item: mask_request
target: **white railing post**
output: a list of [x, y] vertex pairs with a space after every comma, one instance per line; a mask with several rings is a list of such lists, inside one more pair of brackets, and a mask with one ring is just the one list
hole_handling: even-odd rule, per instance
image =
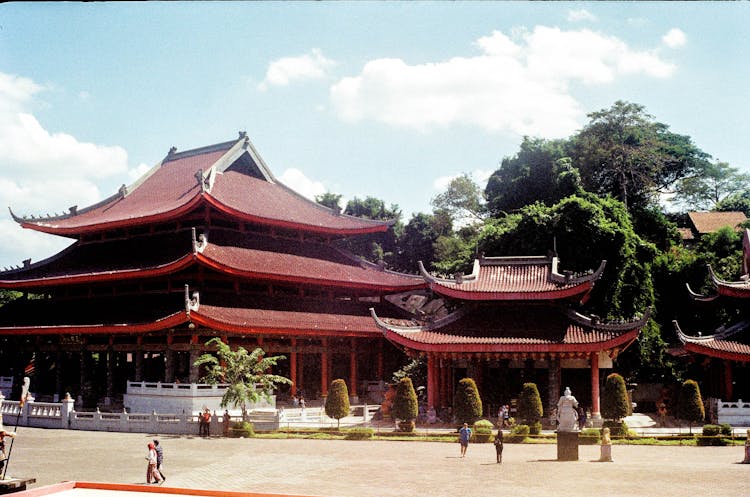
[[74, 409], [74, 398], [73, 400], [68, 392], [65, 397], [62, 401], [60, 412], [61, 416], [61, 422], [62, 428], [67, 429], [70, 427], [70, 416]]

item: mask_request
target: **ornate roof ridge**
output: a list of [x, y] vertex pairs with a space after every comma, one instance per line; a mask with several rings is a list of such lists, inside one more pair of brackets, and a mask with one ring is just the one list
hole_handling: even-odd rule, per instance
[[36, 262], [32, 263], [30, 258], [23, 261], [22, 260], [23, 266], [13, 267], [9, 269], [5, 268], [0, 272], [0, 276], [17, 273], [23, 271], [34, 269], [54, 261], [62, 257], [72, 251], [78, 246], [78, 242], [72, 242], [69, 246], [57, 253], [51, 256]]
[[718, 277], [712, 268], [710, 264], [707, 264], [707, 268], [712, 282], [716, 287], [721, 286], [731, 287], [736, 288], [740, 288], [747, 287], [750, 291], [750, 275], [743, 275], [740, 281], [730, 281], [724, 280]]
[[613, 321], [604, 321], [596, 315], [592, 315], [586, 316], [572, 309], [565, 308], [563, 313], [579, 324], [600, 330], [615, 331], [623, 331], [635, 328], [640, 328], [646, 324], [650, 317], [651, 309], [649, 306], [641, 316], [635, 316], [630, 319], [620, 319]]
[[719, 294], [707, 295], [703, 295], [693, 291], [688, 283], [686, 283], [686, 287], [689, 296], [692, 300], [702, 302], [711, 302], [719, 298]]
[[372, 317], [380, 329], [385, 332], [389, 330], [396, 330], [404, 332], [416, 332], [434, 330], [449, 324], [458, 320], [465, 315], [465, 310], [462, 308], [455, 311], [441, 318], [435, 320], [425, 325], [415, 326], [394, 325], [387, 323], [377, 316], [375, 309], [372, 306], [369, 310]]
[[686, 343], [702, 343], [717, 340], [724, 340], [736, 334], [744, 331], [750, 328], [750, 320], [742, 320], [728, 327], [721, 326], [715, 330], [713, 334], [709, 335], [705, 335], [700, 334], [697, 336], [689, 335], [682, 331], [677, 320], [673, 320], [672, 322], [677, 335], [681, 342]]
[[[164, 165], [169, 162], [194, 156], [230, 149], [237, 144], [238, 139], [233, 140], [195, 148], [179, 152], [178, 153], [176, 147], [172, 147], [166, 156], [162, 160], [160, 164]], [[245, 139], [245, 136], [241, 132], [239, 140]]]
[[365, 260], [365, 259], [349, 251], [342, 248], [327, 244], [322, 242], [313, 241], [308, 243], [314, 243], [331, 248], [344, 257], [359, 265], [363, 268], [367, 268], [380, 271], [385, 273], [404, 277], [412, 279], [418, 279], [423, 281], [423, 278], [419, 275], [404, 273], [388, 269], [383, 265]]

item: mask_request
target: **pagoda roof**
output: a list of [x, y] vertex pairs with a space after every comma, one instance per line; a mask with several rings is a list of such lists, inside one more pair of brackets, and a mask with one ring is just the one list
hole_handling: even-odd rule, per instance
[[191, 236], [187, 231], [126, 239], [101, 243], [77, 243], [52, 258], [18, 269], [0, 273], [0, 288], [17, 289], [153, 277], [173, 274], [194, 265], [201, 265], [222, 273], [248, 280], [276, 281], [333, 287], [381, 291], [404, 291], [426, 287], [421, 277], [389, 271], [326, 244], [279, 238], [257, 234], [249, 235], [228, 230], [214, 229], [209, 235], [196, 238], [194, 229]]
[[82, 234], [175, 220], [197, 208], [210, 206], [236, 219], [272, 226], [331, 235], [351, 235], [386, 231], [391, 223], [344, 215], [307, 199], [282, 184], [274, 177], [245, 134], [241, 132], [240, 139], [177, 153], [172, 149], [168, 155], [130, 187], [123, 185], [117, 193], [98, 203], [82, 209], [73, 206], [67, 214], [41, 217], [18, 217], [11, 211], [12, 217], [25, 228], [65, 236], [76, 237]]
[[480, 307], [468, 306], [432, 322], [422, 322], [380, 318], [375, 311], [371, 311], [372, 316], [388, 340], [410, 349], [433, 352], [499, 352], [503, 353], [526, 352], [570, 352], [575, 353], [601, 351], [626, 346], [637, 338], [641, 327], [645, 325], [649, 317], [649, 312], [638, 319], [616, 323], [602, 323], [595, 318], [587, 317], [572, 311], [551, 306], [488, 306]]
[[673, 321], [676, 333], [686, 351], [711, 357], [742, 362], [750, 362], [750, 320], [745, 320], [728, 327], [719, 328], [709, 335], [688, 335], [682, 331], [677, 321]]
[[[281, 334], [289, 336], [380, 336], [380, 331], [368, 313], [366, 304], [346, 303], [324, 304], [274, 301], [275, 307], [259, 307], [267, 302], [262, 298], [255, 302], [248, 301], [245, 306], [238, 305], [231, 297], [216, 295], [206, 303], [200, 303], [201, 296], [194, 293], [192, 299], [186, 286], [185, 294], [155, 295], [143, 295], [126, 298], [104, 297], [90, 300], [56, 301], [45, 299], [33, 300], [17, 299], [0, 308], [0, 335], [85, 334], [141, 334], [160, 331], [193, 323], [221, 332], [236, 334]], [[379, 307], [380, 312], [392, 314], [394, 308], [384, 305]]]
[[584, 300], [603, 271], [607, 261], [602, 261], [598, 269], [583, 275], [563, 274], [558, 272], [558, 257], [530, 256], [532, 257], [485, 257], [475, 260], [472, 273], [468, 275], [457, 275], [450, 279], [435, 277], [428, 273], [420, 261], [419, 265], [420, 271], [425, 280], [433, 291], [442, 295], [462, 300], [485, 301], [512, 300], [556, 300], [577, 297]]

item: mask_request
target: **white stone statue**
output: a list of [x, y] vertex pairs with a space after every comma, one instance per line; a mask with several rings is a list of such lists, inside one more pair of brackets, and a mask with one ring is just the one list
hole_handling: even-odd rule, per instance
[[557, 416], [558, 426], [557, 431], [566, 432], [578, 431], [578, 416], [577, 411], [578, 403], [576, 399], [572, 394], [570, 388], [566, 387], [557, 404]]

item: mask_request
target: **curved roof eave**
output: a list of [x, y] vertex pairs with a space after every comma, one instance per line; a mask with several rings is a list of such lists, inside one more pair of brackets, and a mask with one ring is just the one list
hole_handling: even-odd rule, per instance
[[276, 335], [291, 336], [295, 335], [304, 336], [327, 337], [333, 335], [351, 337], [370, 337], [377, 336], [376, 332], [357, 330], [344, 330], [335, 327], [321, 328], [307, 328], [291, 327], [285, 328], [277, 326], [260, 326], [249, 323], [232, 323], [216, 319], [200, 312], [200, 309], [190, 311], [190, 322], [220, 331], [242, 334], [259, 333], [266, 335]]
[[307, 224], [298, 222], [276, 219], [249, 214], [233, 208], [223, 203], [210, 194], [205, 197], [209, 205], [226, 214], [232, 216], [251, 222], [283, 228], [290, 229], [295, 229], [322, 234], [340, 235], [365, 234], [383, 232], [388, 230], [389, 224], [385, 223], [357, 228], [337, 228], [325, 226]]
[[463, 300], [492, 300], [499, 301], [503, 300], [507, 301], [522, 300], [559, 300], [585, 294], [590, 291], [593, 286], [593, 282], [584, 282], [572, 287], [561, 290], [543, 291], [515, 292], [484, 292], [466, 291], [450, 288], [443, 286], [438, 283], [433, 284], [429, 284], [430, 289], [442, 295]]
[[188, 317], [185, 311], [181, 310], [152, 322], [146, 323], [97, 324], [87, 325], [36, 326], [0, 327], [0, 335], [56, 335], [91, 334], [139, 334], [162, 330], [168, 328], [174, 327], [188, 322]]

